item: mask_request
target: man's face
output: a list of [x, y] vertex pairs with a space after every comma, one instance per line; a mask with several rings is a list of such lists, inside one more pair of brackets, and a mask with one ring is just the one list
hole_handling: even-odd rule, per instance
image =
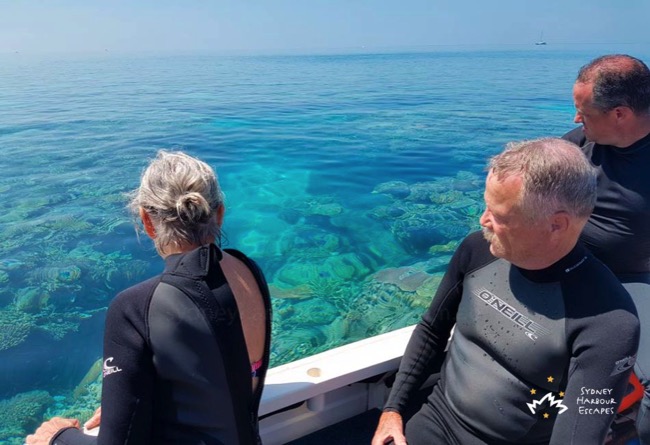
[[518, 206], [522, 185], [522, 178], [518, 176], [512, 176], [499, 180], [491, 171], [487, 177], [484, 197], [486, 209], [480, 219], [484, 236], [490, 244], [490, 251], [494, 256], [505, 259], [516, 265], [524, 267], [529, 263], [531, 258], [536, 258], [544, 252], [544, 246], [548, 241], [548, 235], [543, 225], [533, 223], [522, 214]]
[[616, 131], [616, 124], [615, 111], [611, 110], [606, 112], [601, 111], [593, 105], [593, 83], [586, 83], [576, 82], [573, 89], [573, 95], [576, 112], [574, 122], [582, 124], [585, 135], [588, 139], [602, 145], [613, 145], [617, 142]]

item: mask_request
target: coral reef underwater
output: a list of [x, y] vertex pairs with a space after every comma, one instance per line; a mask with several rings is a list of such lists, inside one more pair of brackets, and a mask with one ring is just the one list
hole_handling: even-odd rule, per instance
[[[350, 342], [416, 323], [432, 299], [456, 245], [466, 234], [477, 228], [481, 207], [482, 179], [463, 170], [454, 176], [423, 182], [388, 181], [379, 183], [359, 202], [346, 202], [338, 193], [314, 193], [312, 172], [298, 170], [287, 176], [285, 171], [261, 168], [234, 179], [224, 242], [247, 253], [261, 264], [269, 281], [274, 309], [272, 365], [285, 363]], [[68, 197], [51, 194], [46, 198], [33, 198], [0, 216], [3, 236], [0, 243], [0, 353], [10, 354], [35, 336], [45, 336], [53, 345], [75, 336], [84, 322], [103, 312], [117, 291], [158, 272], [162, 263], [149, 247], [128, 248], [119, 240], [135, 238], [132, 224], [123, 213], [123, 187], [75, 188], [76, 199], [91, 199], [97, 203], [97, 214], [82, 214], [66, 205]], [[85, 374], [77, 373], [73, 379], [48, 391], [39, 390], [20, 393], [0, 400], [0, 442], [15, 444], [44, 418], [56, 415], [87, 419], [98, 405], [101, 391], [101, 360], [94, 362]], [[11, 222], [28, 218], [27, 229]], [[254, 187], [258, 194], [238, 199]], [[239, 207], [239, 201], [246, 201], [246, 207]]]

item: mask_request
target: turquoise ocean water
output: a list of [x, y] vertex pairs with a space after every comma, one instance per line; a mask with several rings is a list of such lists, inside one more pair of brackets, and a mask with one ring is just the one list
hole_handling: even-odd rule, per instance
[[106, 307], [118, 291], [161, 271], [162, 263], [146, 237], [137, 238], [123, 194], [136, 187], [143, 167], [159, 148], [180, 149], [205, 160], [216, 169], [226, 195], [225, 246], [239, 248], [260, 263], [272, 288], [274, 310], [272, 361], [275, 366], [346, 343], [413, 324], [427, 306], [459, 239], [479, 226], [486, 159], [512, 140], [562, 134], [573, 127], [572, 83], [579, 67], [594, 57], [609, 52], [627, 52], [649, 61], [650, 53], [640, 46], [576, 47], [441, 48], [431, 52], [331, 55], [241, 56], [135, 56], [39, 57], [20, 54], [0, 55], [0, 403], [0, 443], [16, 444], [44, 418], [55, 414], [87, 418], [98, 402], [102, 328]]

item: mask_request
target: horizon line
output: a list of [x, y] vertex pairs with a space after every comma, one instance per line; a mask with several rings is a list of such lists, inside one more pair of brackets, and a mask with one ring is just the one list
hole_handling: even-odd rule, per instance
[[[68, 50], [59, 49], [39, 50], [5, 49], [0, 49], [0, 55], [22, 54], [33, 55], [90, 55], [107, 54], [130, 55], [226, 55], [230, 56], [241, 55], [258, 55], [262, 56], [277, 55], [345, 55], [350, 53], [361, 54], [371, 54], [379, 52], [410, 52], [446, 48], [469, 48], [473, 47], [488, 49], [496, 47], [511, 47], [534, 48], [545, 51], [548, 47], [561, 46], [592, 46], [621, 45], [649, 45], [650, 41], [646, 42], [560, 42], [546, 41], [546, 45], [536, 45], [536, 42], [520, 43], [449, 43], [410, 45], [386, 46], [370, 46], [362, 45], [338, 47], [285, 48], [227, 49], [194, 48], [182, 49], [148, 49], [130, 50], [105, 48]], [[547, 48], [538, 48], [542, 46]]]

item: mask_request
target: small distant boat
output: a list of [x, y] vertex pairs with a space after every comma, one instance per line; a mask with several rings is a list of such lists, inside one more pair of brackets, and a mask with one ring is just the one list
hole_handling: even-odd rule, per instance
[[539, 41], [535, 42], [535, 45], [547, 45], [547, 44], [543, 37], [543, 30], [540, 35], [540, 37]]

